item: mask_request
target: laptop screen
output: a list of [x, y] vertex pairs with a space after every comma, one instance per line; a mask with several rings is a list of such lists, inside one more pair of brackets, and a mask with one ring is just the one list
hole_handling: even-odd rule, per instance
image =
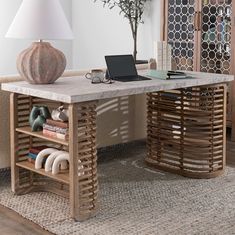
[[132, 55], [114, 55], [110, 56], [105, 56], [105, 58], [109, 74], [110, 78], [122, 77], [129, 76], [138, 76], [137, 71], [135, 66], [134, 59]]

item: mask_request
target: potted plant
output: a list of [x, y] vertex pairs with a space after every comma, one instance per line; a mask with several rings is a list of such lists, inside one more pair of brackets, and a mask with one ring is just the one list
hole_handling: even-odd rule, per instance
[[[120, 12], [124, 17], [128, 19], [131, 29], [134, 45], [133, 56], [136, 63], [140, 63], [144, 61], [137, 61], [137, 40], [139, 25], [144, 22], [143, 21], [143, 15], [145, 7], [146, 2], [150, 1], [152, 0], [99, 0], [104, 3], [103, 4], [104, 6], [108, 6], [110, 10], [111, 9], [115, 8], [113, 7], [118, 7], [120, 8]], [[94, 0], [95, 2], [98, 0]]]

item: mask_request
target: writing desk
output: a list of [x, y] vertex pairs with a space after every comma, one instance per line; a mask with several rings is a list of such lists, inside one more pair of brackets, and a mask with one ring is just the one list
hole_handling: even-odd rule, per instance
[[[117, 82], [110, 84], [93, 84], [83, 77], [60, 78], [55, 84], [47, 85], [31, 85], [25, 82], [8, 83], [2, 85], [2, 89], [11, 93], [10, 109], [11, 113], [11, 161], [12, 191], [18, 195], [34, 191], [50, 191], [69, 197], [70, 203], [71, 217], [79, 221], [86, 220], [94, 214], [98, 207], [97, 151], [96, 142], [96, 105], [98, 100], [138, 94], [147, 94], [148, 104], [148, 124], [147, 143], [148, 151], [146, 161], [152, 166], [191, 177], [207, 178], [216, 176], [224, 170], [225, 161], [226, 93], [226, 83], [231, 81], [235, 78], [230, 75], [226, 75], [190, 72], [194, 79], [164, 80], [155, 79], [144, 81], [123, 83]], [[28, 117], [33, 105], [45, 105], [52, 109], [62, 105], [69, 108], [69, 141], [44, 136], [41, 132], [32, 132], [28, 123]], [[45, 145], [68, 151], [70, 156], [70, 169], [57, 175], [53, 175], [42, 170], [36, 170], [33, 165], [26, 161], [26, 156], [30, 147]], [[203, 168], [196, 168], [199, 164]], [[199, 153], [197, 157], [194, 152]]]

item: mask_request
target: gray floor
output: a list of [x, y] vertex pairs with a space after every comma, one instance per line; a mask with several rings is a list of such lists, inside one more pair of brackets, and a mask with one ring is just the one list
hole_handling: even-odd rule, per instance
[[16, 213], [2, 206], [0, 206], [0, 234], [3, 235], [48, 235], [52, 234], [42, 229], [37, 225], [25, 219], [24, 219]]

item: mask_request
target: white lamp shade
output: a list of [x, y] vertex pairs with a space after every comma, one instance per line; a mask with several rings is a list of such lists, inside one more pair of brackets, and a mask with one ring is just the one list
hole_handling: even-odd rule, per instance
[[39, 40], [73, 39], [73, 34], [60, 3], [59, 0], [23, 0], [23, 1], [5, 37], [12, 38], [28, 39]]

